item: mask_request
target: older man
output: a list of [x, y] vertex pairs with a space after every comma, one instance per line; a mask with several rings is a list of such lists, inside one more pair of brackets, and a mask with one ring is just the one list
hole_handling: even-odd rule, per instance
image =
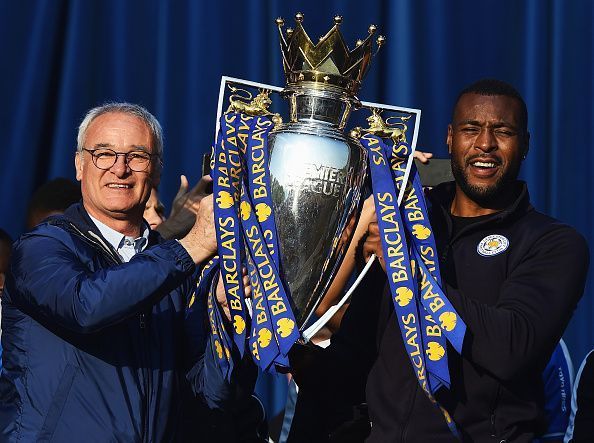
[[[443, 287], [448, 298], [467, 326], [461, 356], [448, 346], [448, 360], [451, 388], [437, 391], [436, 399], [452, 418], [463, 441], [531, 442], [545, 431], [542, 372], [562, 334], [583, 291], [589, 259], [586, 242], [575, 230], [535, 210], [530, 204], [526, 184], [517, 180], [520, 166], [528, 151], [527, 111], [524, 101], [513, 87], [497, 80], [482, 80], [463, 90], [456, 102], [447, 138], [455, 181], [437, 186], [428, 195], [431, 206], [429, 214], [436, 240]], [[364, 390], [371, 421], [370, 442], [456, 442], [439, 408], [429, 400], [419, 385], [404, 345], [384, 273], [378, 266], [355, 296], [329, 348], [314, 355], [299, 347], [294, 350], [291, 360], [301, 391], [290, 441], [328, 441], [332, 424], [320, 419], [338, 393], [347, 397], [344, 387], [349, 386], [352, 401]], [[364, 250], [377, 253], [385, 272], [377, 224], [373, 222]]]
[[3, 299], [3, 370], [0, 379], [0, 431], [2, 441], [98, 441], [156, 442], [180, 440], [181, 397], [191, 388], [212, 408], [222, 407], [228, 389], [211, 361], [212, 352], [206, 339], [203, 302], [198, 301], [187, 310], [194, 283], [193, 276], [196, 266], [214, 253], [217, 244], [213, 232], [212, 197], [206, 197], [201, 202], [195, 225], [187, 236], [179, 240], [165, 241], [143, 221], [143, 211], [151, 190], [159, 181], [163, 145], [160, 125], [150, 113], [140, 106], [116, 102], [90, 110], [80, 125], [75, 163], [77, 179], [81, 182], [82, 203], [71, 206], [64, 215], [51, 218], [23, 236], [15, 245], [12, 265]]

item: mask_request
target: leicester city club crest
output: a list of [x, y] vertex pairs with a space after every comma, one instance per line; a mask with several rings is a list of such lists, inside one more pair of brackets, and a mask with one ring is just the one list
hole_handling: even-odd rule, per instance
[[497, 234], [488, 235], [488, 236], [481, 240], [477, 247], [477, 251], [481, 256], [488, 257], [492, 256], [497, 255], [503, 252], [508, 248], [509, 244], [509, 240], [505, 236]]

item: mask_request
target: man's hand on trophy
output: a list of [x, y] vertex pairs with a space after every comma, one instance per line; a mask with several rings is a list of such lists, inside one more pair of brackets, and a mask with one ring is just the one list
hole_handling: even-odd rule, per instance
[[355, 221], [356, 223], [356, 215], [354, 212], [348, 220], [344, 229], [338, 241], [338, 249], [347, 248], [351, 239], [353, 232], [356, 226]]
[[433, 157], [433, 153], [428, 152], [416, 151], [413, 153], [413, 157], [418, 160], [422, 163], [424, 164], [428, 163], [431, 158]]
[[216, 253], [217, 247], [214, 219], [213, 198], [212, 194], [202, 198], [195, 217], [195, 222], [187, 234], [180, 240], [180, 244], [186, 249], [196, 264], [203, 262]]
[[384, 272], [386, 271], [382, 248], [380, 232], [379, 227], [377, 221], [374, 221], [369, 224], [367, 233], [362, 249], [363, 257], [366, 263], [373, 253], [375, 254]]
[[[231, 315], [226, 295], [222, 276], [219, 271], [219, 276], [217, 285], [216, 290], [216, 295], [217, 301], [227, 320], [231, 322]], [[251, 299], [252, 292], [251, 287], [249, 276], [246, 269], [244, 267], [242, 270], [244, 293], [246, 299]]]
[[[373, 254], [375, 254], [382, 268], [385, 273], [385, 264], [383, 256], [380, 233], [375, 212], [375, 206], [372, 195], [364, 202], [363, 210], [359, 222], [370, 220], [366, 232], [359, 241], [355, 255], [357, 265], [361, 270], [365, 264]], [[422, 163], [428, 163], [433, 156], [431, 152], [415, 151], [413, 154], [414, 158], [419, 160]]]
[[175, 238], [180, 238], [187, 234], [195, 223], [198, 212], [202, 199], [208, 195], [207, 189], [212, 182], [211, 175], [204, 175], [192, 189], [188, 191], [189, 185], [186, 175], [180, 175], [180, 186], [176, 195], [172, 203], [172, 208], [169, 218], [157, 228], [163, 237], [168, 239]]

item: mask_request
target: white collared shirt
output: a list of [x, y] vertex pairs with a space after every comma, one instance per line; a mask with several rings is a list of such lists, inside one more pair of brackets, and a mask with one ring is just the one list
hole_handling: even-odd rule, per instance
[[143, 231], [141, 236], [137, 238], [126, 236], [104, 224], [95, 218], [89, 215], [91, 219], [95, 224], [105, 239], [112, 245], [124, 262], [128, 262], [133, 256], [140, 252], [144, 251], [148, 243], [149, 229], [147, 224], [143, 222]]

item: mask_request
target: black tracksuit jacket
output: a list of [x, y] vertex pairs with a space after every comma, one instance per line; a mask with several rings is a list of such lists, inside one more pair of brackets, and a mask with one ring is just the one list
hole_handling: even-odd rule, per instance
[[[530, 442], [545, 429], [543, 410], [544, 395], [541, 374], [570, 319], [584, 288], [589, 260], [588, 247], [583, 237], [570, 227], [538, 212], [530, 205], [526, 184], [517, 182], [515, 202], [505, 210], [467, 226], [452, 237], [452, 222], [449, 209], [454, 193], [454, 183], [441, 184], [429, 193], [431, 223], [436, 237], [442, 278], [447, 295], [467, 326], [462, 355], [447, 347], [452, 386], [450, 390], [441, 389], [436, 397], [456, 421], [464, 441], [489, 442]], [[300, 390], [290, 441], [301, 442], [331, 441], [357, 441], [355, 434], [333, 433], [340, 421], [340, 407], [366, 400], [372, 425], [367, 442], [456, 442], [447, 427], [442, 414], [427, 398], [419, 386], [404, 347], [383, 272], [378, 266], [362, 282], [330, 347], [325, 350], [297, 348], [293, 353], [292, 360]], [[493, 233], [510, 240], [507, 249], [495, 255], [483, 257], [477, 250], [480, 241]]]

